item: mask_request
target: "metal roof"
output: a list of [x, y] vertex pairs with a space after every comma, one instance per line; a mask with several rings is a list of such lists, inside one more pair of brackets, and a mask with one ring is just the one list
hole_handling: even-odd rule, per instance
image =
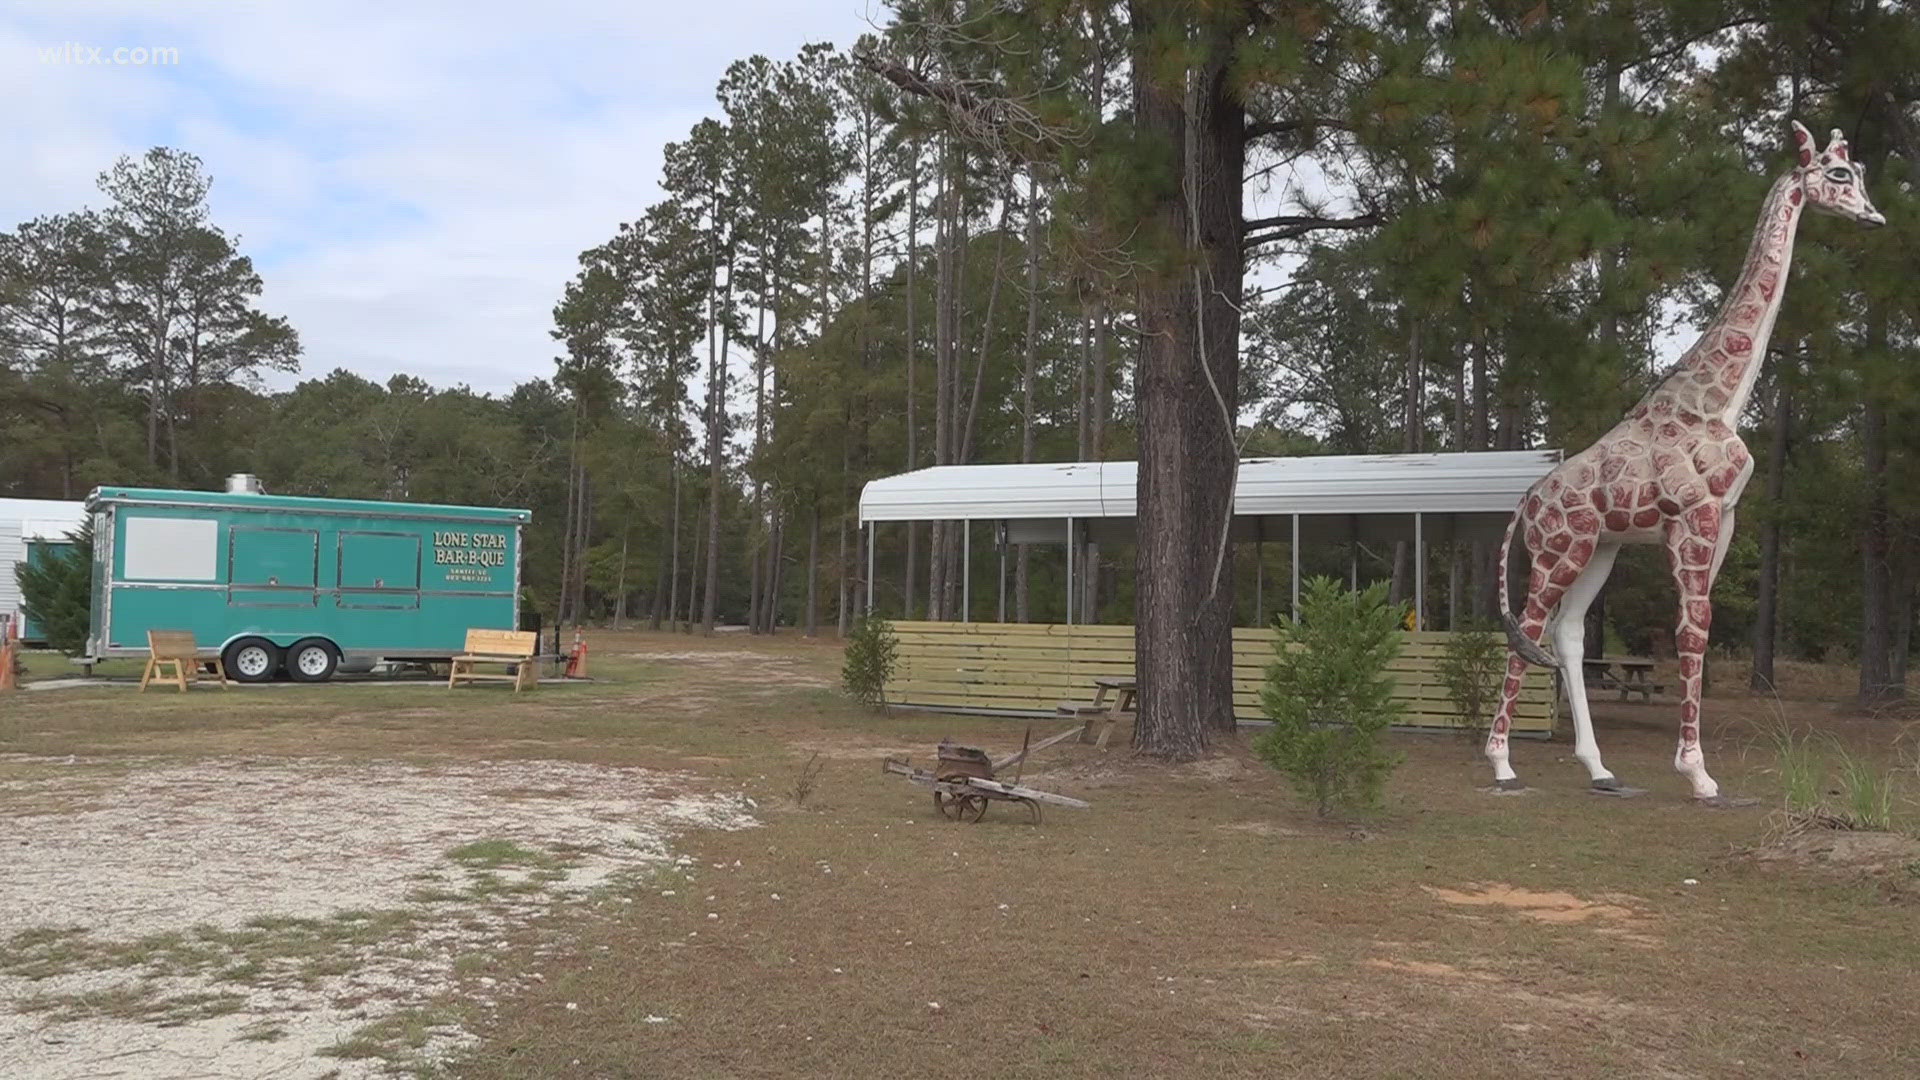
[[[1235, 499], [1236, 515], [1333, 515], [1510, 513], [1527, 489], [1562, 460], [1558, 449], [1430, 454], [1396, 454], [1245, 459], [1240, 462]], [[1132, 518], [1136, 513], [1137, 462], [1077, 462], [932, 467], [874, 480], [863, 488], [860, 503], [861, 523], [878, 521]]]
[[372, 515], [400, 515], [528, 522], [532, 513], [527, 509], [465, 506], [300, 496], [285, 496], [246, 492], [206, 491], [132, 488], [113, 486], [96, 488], [89, 497], [87, 505], [130, 504], [161, 506], [183, 506], [210, 509], [230, 508], [296, 512], [361, 513]]
[[84, 503], [77, 501], [0, 498], [0, 522], [19, 526], [23, 538], [58, 540], [63, 539], [67, 533], [78, 528], [86, 516]]

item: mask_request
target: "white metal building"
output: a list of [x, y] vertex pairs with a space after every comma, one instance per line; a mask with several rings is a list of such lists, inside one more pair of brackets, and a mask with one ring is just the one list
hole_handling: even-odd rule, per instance
[[[1292, 596], [1298, 596], [1300, 546], [1319, 543], [1347, 544], [1411, 542], [1415, 553], [1415, 598], [1424, 603], [1427, 544], [1456, 540], [1498, 540], [1524, 492], [1562, 460], [1558, 449], [1437, 454], [1398, 454], [1245, 459], [1238, 467], [1231, 538], [1237, 542], [1285, 541], [1293, 544]], [[874, 529], [879, 523], [941, 521], [991, 524], [1002, 551], [1007, 544], [1065, 544], [1071, 584], [1075, 543], [1130, 543], [1134, 534], [1137, 474], [1136, 462], [936, 466], [867, 483], [860, 500], [860, 522], [867, 527], [869, 607], [873, 590]], [[974, 529], [962, 533], [970, 548]], [[1196, 521], [1195, 529], [1218, 527]]]
[[17, 564], [27, 559], [27, 543], [34, 540], [63, 540], [68, 533], [78, 528], [85, 518], [84, 502], [0, 498], [0, 615], [19, 619], [21, 599], [14, 571]]

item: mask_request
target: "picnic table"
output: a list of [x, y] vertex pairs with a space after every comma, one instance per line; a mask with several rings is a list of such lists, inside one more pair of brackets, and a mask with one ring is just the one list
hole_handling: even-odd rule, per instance
[[[1084, 720], [1079, 742], [1095, 744], [1101, 750], [1107, 746], [1115, 721], [1120, 714], [1135, 711], [1137, 695], [1137, 681], [1133, 676], [1094, 677], [1096, 692], [1092, 703], [1062, 702], [1057, 706], [1058, 715]], [[1101, 724], [1096, 739], [1095, 724]]]
[[1638, 694], [1644, 703], [1651, 703], [1651, 694], [1664, 691], [1664, 685], [1650, 681], [1655, 662], [1651, 659], [1635, 657], [1597, 657], [1584, 659], [1583, 672], [1585, 680], [1590, 687], [1618, 690], [1621, 702], [1628, 701], [1629, 695]]

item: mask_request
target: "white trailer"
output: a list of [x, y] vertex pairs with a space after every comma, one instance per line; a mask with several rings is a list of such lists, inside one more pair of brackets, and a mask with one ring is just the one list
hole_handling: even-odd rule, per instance
[[[27, 559], [29, 545], [37, 541], [61, 543], [85, 521], [86, 511], [84, 502], [0, 498], [0, 619], [17, 620], [22, 618], [21, 597], [15, 574], [16, 566]], [[38, 634], [30, 624], [23, 624], [22, 640], [34, 640]]]

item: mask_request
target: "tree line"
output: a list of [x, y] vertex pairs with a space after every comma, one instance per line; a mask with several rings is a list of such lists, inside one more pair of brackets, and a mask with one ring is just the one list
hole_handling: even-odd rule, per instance
[[[1770, 684], [1775, 656], [1857, 659], [1864, 704], [1902, 695], [1920, 570], [1915, 305], [1920, 19], [1911, 5], [1867, 0], [1578, 0], [1574, 3], [1248, 0], [1219, 4], [897, 0], [872, 36], [734, 63], [718, 82], [714, 112], [665, 151], [661, 198], [584, 251], [554, 310], [555, 370], [498, 398], [398, 377], [382, 387], [342, 371], [269, 395], [255, 380], [298, 356], [292, 329], [252, 309], [259, 279], [204, 218], [204, 184], [154, 178], [191, 158], [159, 150], [102, 178], [110, 210], [35, 220], [0, 238], [0, 483], [12, 494], [78, 497], [93, 483], [161, 479], [202, 485], [235, 468], [261, 473], [273, 490], [522, 505], [535, 510], [528, 598], [556, 618], [847, 629], [867, 585], [854, 514], [860, 487], [874, 477], [937, 464], [1139, 458], [1143, 466], [1139, 544], [1080, 552], [1080, 590], [1066, 598], [1059, 549], [1012, 550], [1007, 618], [1094, 617], [1140, 625], [1143, 747], [1185, 756], [1229, 722], [1227, 628], [1273, 611], [1254, 583], [1286, 574], [1284, 545], [1236, 550], [1221, 543], [1236, 459], [1253, 454], [1582, 447], [1616, 420], [1695, 331], [1737, 272], [1766, 186], [1789, 162], [1786, 119], [1844, 129], [1889, 227], [1870, 234], [1810, 221], [1745, 431], [1759, 463], [1716, 597], [1721, 643], [1751, 642], [1753, 679]], [[882, 533], [875, 607], [890, 616], [994, 619], [999, 597], [978, 588], [963, 612], [961, 529], [939, 522]], [[1657, 552], [1629, 549], [1593, 618], [1621, 649], [1658, 649], [1674, 603]], [[1493, 611], [1491, 551], [1461, 544], [1429, 578], [1428, 609], [1460, 624]], [[1368, 551], [1365, 571], [1407, 597], [1410, 552]], [[999, 553], [975, 541], [976, 580], [992, 580]]]

